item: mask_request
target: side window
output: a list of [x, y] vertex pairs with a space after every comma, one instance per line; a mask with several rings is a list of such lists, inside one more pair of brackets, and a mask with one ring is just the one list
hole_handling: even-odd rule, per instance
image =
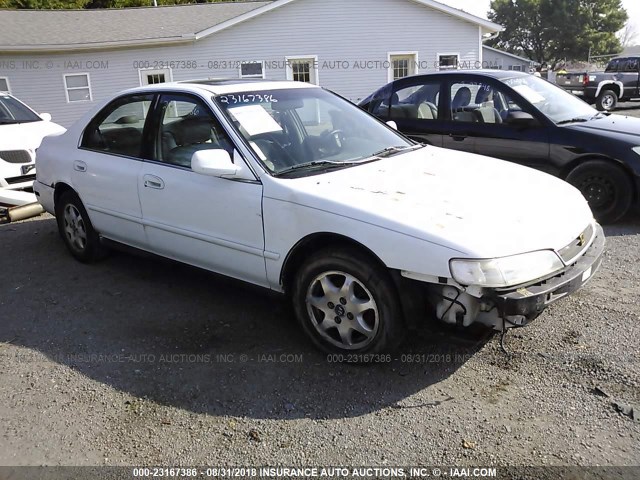
[[389, 99], [391, 95], [391, 85], [386, 85], [386, 86], [375, 92], [366, 108], [372, 114], [378, 117], [383, 119], [387, 119], [389, 115]]
[[234, 148], [230, 139], [222, 127], [202, 101], [186, 95], [165, 95], [161, 98], [160, 105], [161, 118], [159, 127], [158, 144], [156, 148], [156, 159], [165, 163], [190, 168], [192, 155], [198, 151], [206, 149], [226, 149], [232, 156]]
[[501, 124], [507, 121], [510, 113], [524, 110], [521, 106], [500, 89], [490, 84], [479, 82], [458, 82], [451, 85], [450, 108], [452, 121], [457, 122], [492, 124]]
[[639, 69], [639, 60], [636, 58], [631, 58], [626, 62], [624, 70], [626, 72], [630, 72], [637, 73]]
[[137, 95], [116, 100], [102, 110], [89, 125], [84, 133], [81, 147], [111, 154], [122, 155], [139, 158], [143, 158], [143, 134], [146, 121], [153, 99], [153, 95]]
[[390, 118], [395, 120], [406, 119], [438, 120], [438, 108], [440, 85], [438, 82], [429, 82], [400, 88], [391, 95]]
[[615, 59], [610, 61], [605, 70], [605, 73], [616, 72], [618, 72], [621, 63], [621, 59]]
[[478, 117], [473, 113], [477, 108], [477, 100], [481, 100], [484, 98], [483, 85], [479, 82], [461, 81], [452, 84], [450, 90], [450, 110], [451, 120], [455, 122], [465, 122], [467, 123], [478, 122]]

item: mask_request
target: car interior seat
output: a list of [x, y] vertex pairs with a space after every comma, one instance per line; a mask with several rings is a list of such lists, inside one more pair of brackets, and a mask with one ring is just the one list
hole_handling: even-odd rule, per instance
[[419, 118], [418, 107], [412, 104], [401, 104], [398, 97], [397, 93], [394, 93], [391, 98], [390, 118], [394, 119], [404, 119], [402, 118], [414, 119]]
[[419, 105], [418, 110], [418, 118], [423, 119], [437, 119], [438, 114], [437, 112], [437, 108], [432, 102], [425, 101]]
[[451, 112], [453, 120], [459, 122], [476, 122], [477, 120], [476, 116], [470, 111], [465, 111], [465, 108], [469, 106], [472, 98], [471, 90], [467, 87], [460, 87], [456, 93], [451, 103]]
[[[209, 118], [205, 117], [195, 117], [191, 118], [187, 117], [180, 121], [176, 124], [172, 124], [172, 130], [162, 134], [164, 160], [169, 163], [187, 167], [191, 167], [191, 157], [197, 151], [208, 149], [222, 148], [219, 144], [213, 141], [213, 132], [211, 123]], [[175, 142], [176, 146], [171, 148]]]
[[473, 112], [476, 116], [477, 120], [482, 123], [502, 123], [502, 118], [499, 112], [494, 106], [494, 102], [491, 100], [493, 91], [490, 87], [480, 87], [476, 96], [475, 103], [480, 106]]

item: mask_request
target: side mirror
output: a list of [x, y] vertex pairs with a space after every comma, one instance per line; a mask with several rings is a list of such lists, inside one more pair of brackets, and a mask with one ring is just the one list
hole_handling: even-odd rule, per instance
[[519, 111], [510, 112], [506, 120], [506, 124], [519, 128], [526, 128], [534, 126], [538, 124], [537, 120], [530, 114], [525, 112]]
[[386, 124], [393, 129], [397, 131], [398, 129], [397, 123], [395, 121], [391, 120], [392, 121], [387, 121]]
[[39, 115], [42, 120], [46, 122], [50, 122], [52, 119], [52, 118], [51, 114], [47, 113], [43, 113]]
[[238, 173], [240, 169], [237, 165], [233, 163], [229, 154], [226, 150], [220, 149], [208, 149], [195, 152], [192, 157], [191, 162], [192, 171], [204, 175], [216, 177], [232, 177]]

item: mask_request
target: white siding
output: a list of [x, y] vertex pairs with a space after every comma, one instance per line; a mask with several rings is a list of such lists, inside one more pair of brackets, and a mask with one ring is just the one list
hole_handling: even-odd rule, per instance
[[[9, 57], [0, 54], [0, 75], [9, 77], [13, 93], [38, 111], [51, 113], [55, 121], [67, 126], [88, 109], [92, 103], [67, 103], [64, 90], [63, 73], [90, 72], [93, 101], [97, 102], [120, 90], [140, 85], [140, 77], [135, 62], [150, 62], [149, 67], [156, 67], [155, 62], [183, 61], [196, 63], [197, 68], [173, 68], [173, 80], [214, 77], [239, 78], [238, 65], [230, 65], [226, 68], [214, 68], [213, 62], [266, 61], [265, 78], [277, 80], [286, 78], [285, 57], [318, 56], [319, 84], [356, 102], [389, 80], [386, 65], [388, 52], [413, 51], [418, 53], [420, 73], [436, 70], [438, 52], [455, 52], [460, 54], [461, 68], [474, 68], [481, 57], [478, 39], [478, 26], [407, 0], [298, 0], [285, 6], [188, 45], [119, 50]], [[24, 61], [30, 61], [35, 68], [25, 68]]]

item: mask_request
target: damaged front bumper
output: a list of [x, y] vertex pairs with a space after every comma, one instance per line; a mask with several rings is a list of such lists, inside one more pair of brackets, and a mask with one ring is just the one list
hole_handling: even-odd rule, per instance
[[468, 327], [475, 322], [501, 331], [507, 328], [524, 326], [539, 316], [547, 306], [577, 291], [591, 279], [600, 266], [605, 247], [605, 237], [601, 226], [594, 223], [592, 240], [588, 248], [563, 269], [553, 275], [532, 283], [514, 287], [498, 288], [465, 287], [456, 283], [451, 279], [421, 276], [407, 272], [401, 272], [402, 282], [398, 283], [405, 313], [410, 325], [416, 324], [411, 319], [420, 315], [420, 301], [408, 302], [407, 298], [426, 299], [437, 319], [445, 323]]
[[554, 276], [529, 286], [508, 290], [497, 291], [483, 298], [483, 300], [491, 301], [497, 308], [501, 318], [505, 319], [509, 326], [521, 326], [536, 318], [548, 305], [577, 291], [589, 281], [597, 271], [601, 264], [605, 246], [605, 237], [601, 225], [596, 225], [595, 237], [590, 247], [577, 261]]

